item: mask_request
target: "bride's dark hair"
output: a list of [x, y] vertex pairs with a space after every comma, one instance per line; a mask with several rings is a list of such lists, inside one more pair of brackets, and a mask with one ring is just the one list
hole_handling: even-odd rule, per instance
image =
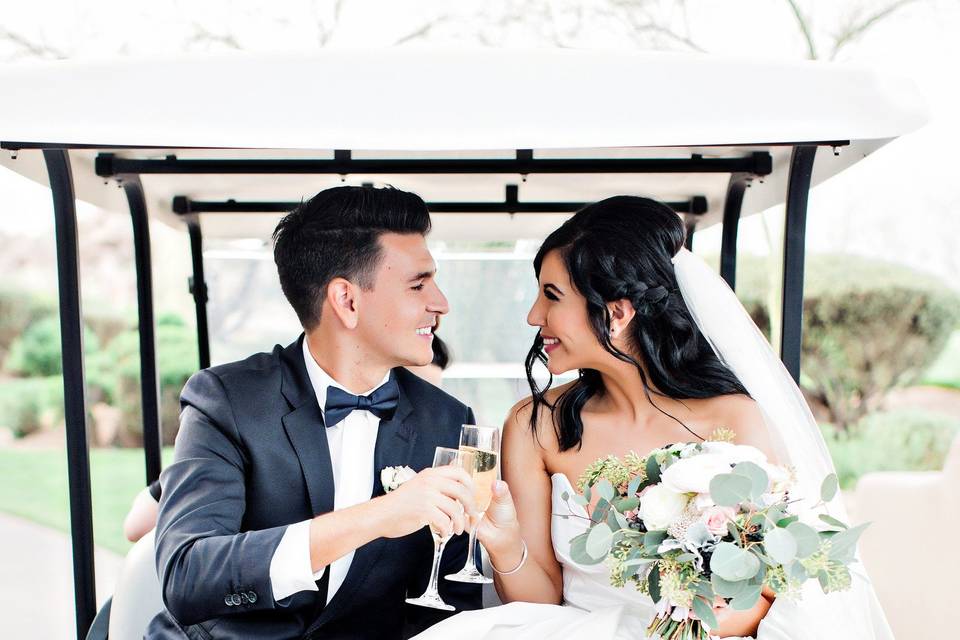
[[[589, 323], [598, 341], [612, 356], [636, 366], [646, 396], [658, 411], [675, 420], [696, 437], [703, 439], [680, 421], [657, 407], [651, 393], [679, 400], [748, 393], [736, 376], [722, 363], [696, 325], [679, 292], [671, 258], [683, 247], [686, 232], [678, 215], [667, 206], [654, 200], [632, 196], [616, 196], [588, 205], [551, 233], [540, 247], [533, 263], [538, 280], [545, 255], [558, 249], [574, 286], [586, 300]], [[535, 435], [538, 416], [544, 406], [553, 410], [553, 422], [561, 452], [581, 445], [583, 426], [580, 411], [589, 398], [605, 393], [601, 377], [595, 369], [580, 369], [579, 378], [550, 405], [545, 396], [553, 381], [552, 373], [545, 387], [541, 390], [532, 376], [535, 362], [547, 363], [539, 332], [526, 358], [526, 373], [532, 396], [531, 427]], [[618, 350], [610, 341], [610, 316], [606, 303], [626, 298], [630, 300], [637, 312], [629, 325], [628, 343], [631, 353]], [[649, 381], [640, 362], [646, 365]]]

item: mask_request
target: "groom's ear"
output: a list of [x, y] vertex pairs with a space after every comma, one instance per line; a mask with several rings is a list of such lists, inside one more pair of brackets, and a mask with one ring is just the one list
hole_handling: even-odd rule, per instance
[[330, 282], [326, 290], [326, 301], [345, 328], [354, 330], [358, 323], [358, 287], [345, 278], [337, 277]]
[[607, 305], [611, 320], [610, 323], [611, 337], [619, 337], [629, 324], [636, 314], [634, 306], [628, 299], [624, 298], [616, 301], [608, 302]]

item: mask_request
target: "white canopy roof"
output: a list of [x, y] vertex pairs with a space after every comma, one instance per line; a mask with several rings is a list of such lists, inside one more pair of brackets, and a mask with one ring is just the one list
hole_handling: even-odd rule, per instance
[[[90, 145], [97, 148], [71, 150], [78, 197], [107, 208], [126, 211], [122, 193], [93, 174], [93, 157], [113, 146], [119, 156], [196, 158], [287, 157], [331, 158], [333, 149], [352, 149], [354, 158], [415, 157], [512, 158], [516, 149], [533, 149], [535, 157], [617, 158], [634, 157], [744, 156], [762, 150], [772, 154], [774, 173], [748, 191], [742, 213], [756, 212], [783, 201], [791, 143], [849, 141], [838, 157], [826, 146], [818, 153], [813, 181], [822, 181], [891, 140], [922, 125], [927, 115], [913, 83], [865, 69], [814, 63], [787, 63], [680, 54], [564, 51], [439, 51], [397, 49], [375, 51], [329, 50], [311, 54], [243, 55], [197, 58], [48, 63], [0, 67], [0, 81], [7, 99], [0, 101], [0, 140], [5, 144]], [[719, 221], [728, 180], [727, 174], [532, 174], [520, 187], [520, 201], [589, 201], [619, 193], [637, 193], [672, 201], [707, 195], [710, 209], [699, 228]], [[147, 175], [143, 180], [151, 213], [173, 223], [171, 197], [183, 194], [197, 200], [298, 200], [341, 181], [337, 176], [295, 175]], [[348, 182], [388, 183], [418, 192], [427, 201], [502, 201], [505, 183], [520, 183], [520, 175], [350, 175]], [[537, 237], [563, 219], [554, 215], [445, 214], [434, 216], [437, 235], [478, 238]], [[203, 218], [206, 236], [267, 237], [278, 216], [217, 214]], [[5, 156], [0, 163], [41, 182], [47, 181], [39, 152], [23, 150], [15, 161]]]

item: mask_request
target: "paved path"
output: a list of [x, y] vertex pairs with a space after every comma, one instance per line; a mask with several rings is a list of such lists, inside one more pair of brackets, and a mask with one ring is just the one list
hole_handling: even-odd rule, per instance
[[[71, 545], [69, 535], [8, 514], [0, 513], [0, 633], [0, 637], [30, 639], [65, 639], [76, 638]], [[112, 552], [97, 548], [95, 552], [95, 566], [98, 609], [112, 593], [122, 565], [122, 557]]]

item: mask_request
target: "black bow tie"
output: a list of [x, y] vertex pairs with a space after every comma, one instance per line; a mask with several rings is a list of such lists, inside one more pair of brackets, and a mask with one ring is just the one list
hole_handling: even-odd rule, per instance
[[337, 387], [332, 386], [328, 387], [324, 413], [325, 427], [335, 426], [352, 412], [358, 410], [365, 410], [371, 412], [382, 420], [392, 418], [398, 403], [399, 391], [396, 381], [392, 378], [367, 396], [357, 396]]

